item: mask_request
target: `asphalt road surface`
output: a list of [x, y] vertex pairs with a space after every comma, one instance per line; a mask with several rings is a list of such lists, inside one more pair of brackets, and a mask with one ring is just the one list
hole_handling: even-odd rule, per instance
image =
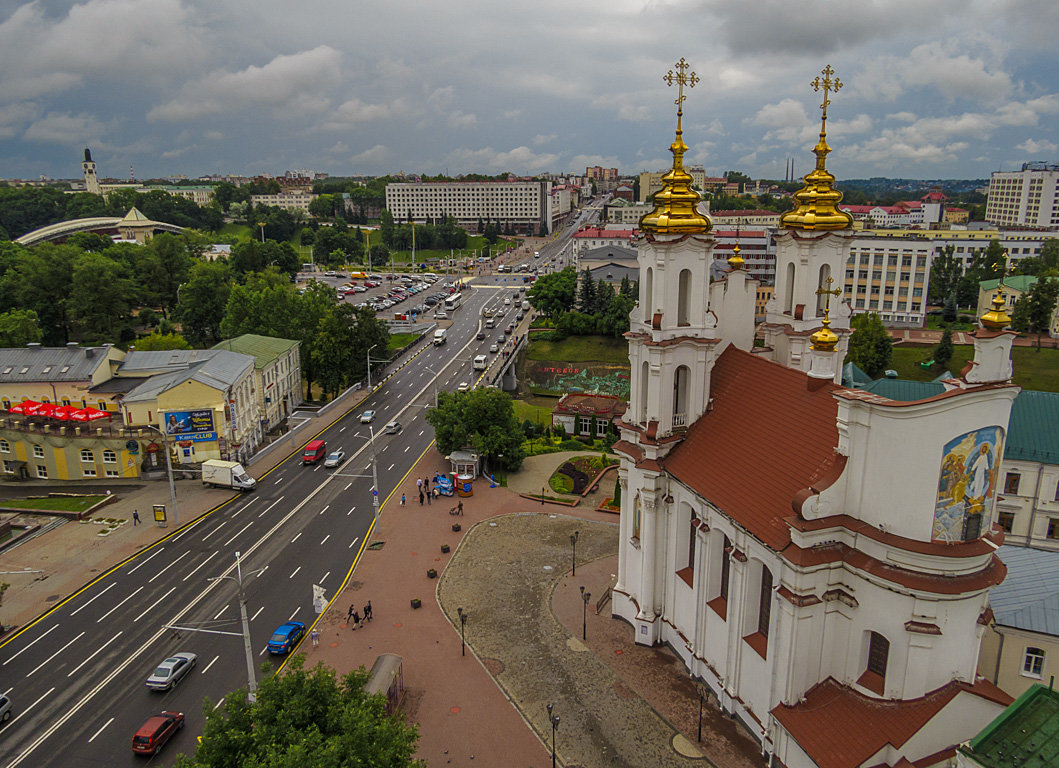
[[[292, 619], [310, 625], [315, 618], [312, 585], [322, 586], [328, 599], [337, 593], [367, 541], [373, 523], [372, 458], [374, 454], [381, 504], [432, 443], [433, 431], [425, 422], [424, 409], [433, 404], [435, 388], [454, 390], [459, 383], [476, 381], [481, 372], [472, 371], [473, 356], [485, 352], [502, 329], [493, 330], [484, 342], [475, 339], [484, 305], [502, 306], [503, 296], [513, 296], [514, 277], [501, 276], [465, 294], [464, 305], [454, 313], [445, 346], [424, 346], [365, 401], [320, 434], [330, 450], [344, 448], [348, 458], [338, 469], [300, 465], [300, 451], [260, 479], [257, 491], [236, 497], [87, 587], [0, 648], [0, 686], [14, 702], [14, 717], [0, 732], [0, 766], [98, 766], [145, 765], [131, 750], [132, 733], [151, 715], [167, 709], [186, 713], [186, 725], [149, 764], [171, 765], [178, 753], [192, 751], [203, 726], [202, 700], [207, 697], [218, 705], [229, 690], [247, 686], [247, 671], [240, 626], [235, 576], [236, 552], [240, 553], [255, 668], [270, 657], [265, 646], [274, 628]], [[144, 682], [159, 661], [178, 650], [197, 653], [199, 663], [172, 691], [150, 692]], [[370, 408], [376, 411], [374, 446], [359, 414]], [[382, 426], [394, 418], [404, 426], [397, 435], [381, 435]], [[272, 657], [274, 669], [284, 657]], [[503, 324], [514, 320], [510, 310]]]

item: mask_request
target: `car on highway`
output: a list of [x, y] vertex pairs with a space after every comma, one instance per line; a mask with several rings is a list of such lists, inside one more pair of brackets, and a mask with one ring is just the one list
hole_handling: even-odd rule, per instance
[[156, 754], [164, 745], [184, 724], [184, 714], [180, 712], [162, 711], [161, 713], [151, 716], [136, 732], [132, 741], [132, 751], [137, 754], [150, 755]]
[[353, 292], [356, 293], [362, 293], [367, 291], [366, 287], [361, 285], [357, 285], [353, 287]]
[[196, 665], [197, 655], [190, 652], [179, 652], [168, 657], [160, 663], [146, 680], [146, 686], [152, 690], [166, 691], [171, 689]]
[[270, 654], [279, 655], [289, 654], [302, 638], [306, 628], [304, 622], [290, 621], [279, 626], [272, 634], [267, 645], [267, 649]]
[[328, 455], [324, 463], [325, 468], [334, 468], [340, 466], [343, 462], [345, 458], [345, 452], [342, 450], [335, 450]]
[[337, 276], [337, 273], [333, 270], [329, 270], [325, 272], [325, 276], [329, 277], [333, 277]]
[[398, 421], [394, 420], [385, 425], [384, 430], [383, 430], [385, 434], [396, 434], [400, 432], [402, 428], [401, 424]]
[[374, 421], [376, 415], [376, 411], [370, 409], [363, 412], [360, 417], [360, 423], [370, 423]]
[[470, 390], [471, 386], [469, 382], [462, 382], [458, 385], [457, 390], [459, 392], [465, 392]]
[[499, 352], [500, 346], [498, 343], [494, 342], [490, 347], [490, 352], [495, 354]]
[[0, 695], [0, 722], [5, 722], [5, 723], [11, 719], [13, 715], [13, 704], [10, 698], [5, 695]]
[[484, 331], [479, 331], [476, 336], [476, 340], [481, 341], [486, 339], [486, 335]]
[[513, 324], [508, 324], [504, 330], [504, 334], [506, 335], [510, 335], [512, 334], [514, 329]]

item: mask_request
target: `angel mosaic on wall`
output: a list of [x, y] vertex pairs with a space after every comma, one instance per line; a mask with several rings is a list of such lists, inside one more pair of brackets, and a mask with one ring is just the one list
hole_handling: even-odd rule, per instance
[[987, 529], [993, 513], [999, 463], [1002, 456], [1004, 431], [999, 425], [971, 431], [950, 440], [944, 448], [935, 507], [932, 540], [950, 542], [971, 540], [977, 538]]

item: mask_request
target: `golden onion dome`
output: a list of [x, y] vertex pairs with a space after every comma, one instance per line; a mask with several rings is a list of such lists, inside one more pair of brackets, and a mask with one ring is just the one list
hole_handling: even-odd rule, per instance
[[1003, 282], [1001, 281], [997, 292], [992, 300], [992, 308], [981, 317], [981, 322], [982, 326], [991, 331], [997, 331], [1001, 330], [1010, 324], [1012, 320], [1005, 310], [1005, 303], [1003, 297]]

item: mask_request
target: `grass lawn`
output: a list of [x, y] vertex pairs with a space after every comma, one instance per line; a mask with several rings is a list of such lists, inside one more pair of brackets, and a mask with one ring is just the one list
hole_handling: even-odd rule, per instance
[[23, 499], [10, 499], [2, 503], [5, 508], [47, 511], [84, 512], [107, 497], [101, 495], [72, 497], [58, 497]]
[[623, 338], [592, 336], [571, 336], [561, 342], [533, 340], [529, 345], [526, 352], [527, 359], [546, 361], [600, 362], [629, 364], [628, 341]]
[[[1059, 349], [1042, 348], [1038, 353], [1035, 347], [1023, 347], [1017, 346], [1012, 349], [1013, 380], [1015, 384], [1025, 389], [1054, 392], [1059, 392]], [[900, 378], [921, 381], [931, 381], [945, 371], [935, 364], [928, 369], [922, 369], [918, 363], [931, 358], [935, 345], [913, 346], [901, 344], [894, 347], [891, 367], [898, 372]], [[973, 345], [955, 345], [953, 357], [947, 368], [957, 375], [973, 356]]]
[[543, 428], [551, 425], [551, 420], [552, 408], [533, 405], [521, 400], [517, 399], [513, 401], [514, 409], [514, 413], [519, 422], [521, 423], [528, 419], [536, 425], [540, 425]]
[[407, 333], [398, 333], [396, 334], [391, 334], [389, 338], [388, 349], [391, 354], [411, 343], [418, 338], [419, 334]]
[[230, 222], [223, 225], [218, 234], [231, 237], [240, 240], [249, 240], [251, 236], [251, 228], [247, 225]]

